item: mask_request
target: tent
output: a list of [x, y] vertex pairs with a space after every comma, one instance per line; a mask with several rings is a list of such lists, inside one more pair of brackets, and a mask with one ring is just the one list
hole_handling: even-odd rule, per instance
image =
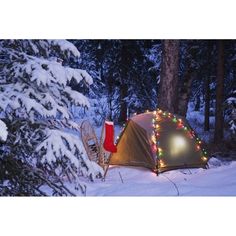
[[190, 168], [199, 167], [206, 168], [208, 159], [207, 153], [201, 140], [197, 136], [185, 118], [166, 112], [159, 109], [153, 112], [148, 112], [134, 116], [128, 120], [117, 142], [117, 152], [110, 155], [109, 165], [143, 166], [150, 169], [158, 173], [169, 170], [181, 168]]

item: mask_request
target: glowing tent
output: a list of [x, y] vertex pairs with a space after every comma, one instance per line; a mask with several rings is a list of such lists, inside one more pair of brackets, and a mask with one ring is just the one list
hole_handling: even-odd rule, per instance
[[121, 134], [117, 144], [117, 152], [110, 155], [109, 165], [117, 165], [140, 166], [148, 168], [158, 173], [168, 170], [180, 168], [188, 168], [199, 167], [206, 168], [208, 159], [207, 153], [203, 147], [203, 143], [196, 135], [188, 123], [185, 118], [162, 111], [158, 109], [157, 111], [140, 114], [129, 119]]

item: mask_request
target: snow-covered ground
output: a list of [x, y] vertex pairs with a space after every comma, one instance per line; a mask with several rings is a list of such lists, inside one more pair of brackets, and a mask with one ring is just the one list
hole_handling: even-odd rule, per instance
[[223, 162], [213, 158], [209, 162], [209, 169], [192, 169], [174, 170], [162, 173], [157, 176], [156, 174], [145, 168], [114, 166], [110, 168], [104, 182], [97, 180], [93, 183], [88, 183], [87, 188], [87, 196], [179, 196], [232, 196], [236, 195], [236, 162]]

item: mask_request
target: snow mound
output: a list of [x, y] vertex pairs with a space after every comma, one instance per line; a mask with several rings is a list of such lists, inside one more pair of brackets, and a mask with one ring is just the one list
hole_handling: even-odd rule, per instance
[[210, 168], [216, 168], [222, 165], [222, 162], [218, 159], [213, 157], [209, 159], [208, 164]]

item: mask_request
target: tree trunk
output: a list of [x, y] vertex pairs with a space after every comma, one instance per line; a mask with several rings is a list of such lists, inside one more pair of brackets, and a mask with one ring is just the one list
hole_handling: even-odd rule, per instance
[[196, 103], [194, 109], [194, 111], [200, 111], [200, 107], [201, 103], [200, 94], [198, 94], [196, 98]]
[[210, 111], [210, 79], [208, 75], [207, 78], [205, 80], [205, 101], [204, 118], [204, 129], [205, 131], [209, 131], [210, 127], [209, 123]]
[[162, 59], [161, 72], [161, 78], [158, 96], [158, 105], [160, 109], [168, 111], [174, 114], [177, 110], [177, 101], [178, 83], [179, 61], [179, 41], [177, 40], [164, 40], [163, 43]]
[[126, 100], [125, 100], [128, 94], [128, 88], [126, 84], [123, 84], [123, 86], [121, 86], [120, 91], [120, 113], [119, 120], [117, 120], [121, 123], [126, 122], [127, 118], [127, 104]]
[[107, 83], [108, 89], [108, 108], [109, 110], [108, 119], [111, 120], [113, 119], [113, 115], [112, 100], [112, 83], [111, 78], [109, 78]]
[[175, 113], [179, 113], [178, 114], [185, 117], [187, 112], [189, 99], [191, 92], [191, 87], [193, 79], [193, 74], [190, 68], [188, 68], [185, 74], [183, 79], [183, 83], [179, 92], [178, 105], [178, 111]]
[[122, 46], [121, 51], [122, 49], [121, 56], [121, 69], [120, 88], [120, 113], [118, 121], [119, 123], [123, 123], [126, 122], [127, 118], [127, 103], [126, 99], [128, 95], [128, 89], [127, 80], [129, 79], [128, 76], [129, 71], [128, 70], [130, 62], [130, 58], [128, 57], [128, 53], [127, 51], [129, 46], [129, 42], [125, 40], [122, 42]]
[[211, 56], [211, 52], [212, 48], [210, 43], [208, 43], [208, 62], [207, 60], [208, 66], [208, 71], [207, 78], [206, 76], [204, 83], [205, 81], [205, 101], [204, 118], [204, 131], [209, 131], [210, 129], [210, 125], [209, 121], [210, 115], [210, 81], [211, 71], [209, 67], [210, 66]]
[[218, 43], [218, 53], [217, 72], [216, 99], [216, 106], [215, 119], [215, 123], [214, 140], [215, 144], [220, 144], [223, 138], [223, 124], [224, 120], [223, 115], [223, 110], [222, 108], [223, 104], [223, 100], [224, 80], [224, 43], [221, 39]]

